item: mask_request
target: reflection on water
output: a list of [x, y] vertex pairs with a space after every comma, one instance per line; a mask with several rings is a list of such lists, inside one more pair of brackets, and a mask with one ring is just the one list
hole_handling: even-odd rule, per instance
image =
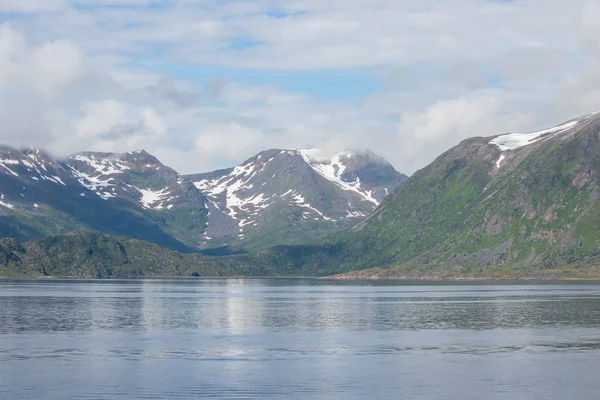
[[600, 365], [600, 284], [521, 284], [515, 285], [337, 282], [306, 280], [231, 280], [155, 281], [0, 281], [0, 398], [305, 398], [508, 399], [597, 399], [600, 387], [595, 371]]

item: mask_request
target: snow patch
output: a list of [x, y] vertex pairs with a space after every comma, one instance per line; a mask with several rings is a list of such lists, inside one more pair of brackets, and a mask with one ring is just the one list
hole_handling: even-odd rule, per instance
[[19, 160], [5, 159], [0, 159], [0, 166], [1, 166], [5, 169], [12, 175], [18, 177], [20, 176], [17, 173], [7, 166], [8, 165], [17, 165], [21, 162]]
[[503, 153], [502, 153], [499, 158], [496, 162], [496, 168], [499, 168], [502, 162], [505, 158], [505, 154]]
[[67, 186], [66, 185], [58, 176], [52, 176], [40, 175], [40, 177], [44, 180], [52, 182], [59, 184], [62, 184], [63, 186]]
[[26, 166], [31, 169], [34, 169], [35, 167], [34, 165], [26, 160], [22, 160], [22, 163]]
[[259, 173], [264, 169], [264, 165], [253, 161], [237, 166], [227, 175], [214, 180], [206, 179], [192, 183], [201, 191], [218, 210], [216, 198], [225, 195], [225, 212], [233, 219], [238, 221], [240, 227], [256, 223], [253, 219], [261, 209], [266, 208], [272, 204], [268, 202], [271, 198], [267, 198], [261, 193], [257, 194], [249, 198], [244, 198], [243, 192], [251, 189], [255, 186], [249, 182]]
[[172, 197], [169, 197], [170, 193], [167, 188], [162, 189], [157, 191], [149, 189], [141, 189], [137, 188], [142, 196], [140, 202], [144, 208], [149, 209], [160, 210], [166, 207], [162, 204], [167, 201], [172, 200]]
[[373, 192], [365, 190], [361, 188], [361, 183], [359, 178], [352, 182], [347, 182], [340, 179], [347, 167], [343, 164], [342, 159], [351, 157], [352, 153], [348, 152], [344, 152], [336, 154], [329, 160], [319, 160], [318, 157], [319, 150], [312, 149], [297, 150], [306, 163], [321, 176], [337, 185], [344, 190], [354, 192], [361, 196], [365, 200], [370, 202], [377, 206], [380, 204], [373, 196]]
[[82, 155], [77, 155], [72, 158], [78, 161], [84, 162], [94, 169], [95, 169], [98, 174], [105, 175], [122, 174], [126, 170], [131, 168], [119, 160], [103, 159], [96, 159], [93, 155], [89, 157]]
[[513, 133], [499, 136], [491, 140], [489, 143], [498, 147], [501, 151], [512, 150], [537, 142], [546, 135], [561, 133], [571, 129], [581, 121], [579, 120], [575, 120], [550, 129], [529, 133]]
[[[300, 194], [294, 193], [292, 200], [293, 204], [303, 208], [306, 208], [317, 214], [313, 219], [317, 220], [322, 219], [326, 221], [333, 221], [332, 219], [326, 216], [320, 211], [308, 203], [304, 197]], [[306, 212], [302, 214], [304, 218], [307, 219], [307, 216], [311, 216], [311, 213], [306, 213]]]
[[5, 196], [3, 195], [5, 194], [1, 194], [0, 197], [0, 206], [2, 206], [12, 210], [12, 209], [16, 208], [11, 204], [9, 203], [4, 201]]
[[[81, 185], [94, 192], [100, 197], [105, 200], [117, 196], [109, 192], [108, 189], [115, 186], [115, 184], [109, 182], [114, 181], [114, 178], [110, 177], [103, 179], [86, 174], [77, 170], [70, 166], [73, 177], [74, 177], [78, 180]], [[85, 196], [83, 193], [81, 195]]]
[[367, 216], [363, 213], [358, 211], [352, 211], [348, 210], [347, 213], [347, 217], [352, 218], [358, 218], [365, 217]]

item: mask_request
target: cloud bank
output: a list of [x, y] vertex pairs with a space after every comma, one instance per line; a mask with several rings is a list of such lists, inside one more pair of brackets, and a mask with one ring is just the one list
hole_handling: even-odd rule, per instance
[[7, 0], [0, 3], [0, 142], [10, 145], [44, 147], [61, 156], [81, 150], [126, 151], [144, 148], [181, 172], [198, 172], [233, 165], [263, 149], [317, 147], [331, 151], [351, 147], [369, 148], [390, 160], [401, 171], [409, 174], [431, 162], [436, 156], [464, 138], [543, 128], [600, 108], [600, 7], [596, 1], [521, 0], [509, 1], [456, 0], [452, 2], [424, 1], [300, 0], [296, 1], [136, 0]]

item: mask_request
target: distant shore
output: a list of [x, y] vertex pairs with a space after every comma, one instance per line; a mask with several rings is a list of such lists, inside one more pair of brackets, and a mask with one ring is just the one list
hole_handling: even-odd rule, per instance
[[86, 280], [103, 281], [128, 281], [151, 280], [180, 280], [184, 281], [207, 280], [234, 280], [238, 279], [249, 280], [304, 280], [350, 282], [371, 281], [388, 282], [421, 282], [425, 283], [448, 282], [458, 283], [495, 282], [579, 282], [600, 282], [600, 276], [485, 276], [417, 276], [405, 275], [401, 276], [385, 275], [369, 275], [357, 273], [347, 273], [343, 274], [323, 277], [305, 276], [202, 276], [198, 277], [192, 276], [165, 276], [135, 277], [101, 277], [53, 276], [36, 276], [10, 277], [0, 276], [0, 281], [56, 281], [65, 280], [82, 281]]
[[412, 274], [401, 271], [390, 269], [375, 268], [375, 269], [348, 272], [327, 277], [327, 279], [338, 280], [391, 280], [432, 281], [574, 281], [600, 281], [600, 272], [597, 268], [584, 270], [578, 270], [570, 268], [547, 270], [538, 270], [532, 271], [516, 270], [508, 272], [490, 271], [486, 273], [474, 274], [454, 274], [450, 272], [442, 273], [419, 274], [419, 273]]

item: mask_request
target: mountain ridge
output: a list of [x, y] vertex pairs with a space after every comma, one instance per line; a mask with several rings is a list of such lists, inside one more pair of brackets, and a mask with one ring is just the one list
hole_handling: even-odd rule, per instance
[[[247, 248], [258, 249], [277, 244], [307, 242], [319, 235], [350, 225], [345, 219], [362, 217], [372, 208], [359, 205], [363, 211], [338, 217], [334, 223], [300, 224], [307, 213], [322, 216], [319, 210], [312, 207], [302, 198], [303, 177], [292, 175], [299, 171], [286, 170], [284, 165], [275, 165], [270, 171], [295, 184], [295, 192], [287, 191], [287, 202], [279, 202], [270, 214], [251, 221], [247, 217], [258, 213], [268, 199], [274, 200], [280, 193], [271, 176], [262, 176], [263, 182], [252, 181], [255, 186], [263, 186], [272, 192], [254, 193], [251, 197], [237, 199], [236, 210], [207, 196], [185, 176], [178, 173], [144, 150], [122, 153], [84, 152], [76, 153], [59, 160], [40, 150], [18, 149], [5, 146], [0, 148], [0, 233], [23, 241], [46, 235], [64, 233], [75, 230], [90, 229], [109, 234], [147, 240], [178, 251], [211, 251], [217, 254], [243, 251]], [[206, 178], [217, 177], [231, 173], [242, 174], [245, 167], [241, 166], [200, 174]], [[331, 191], [333, 183], [321, 182], [321, 192]], [[244, 235], [241, 228], [251, 223], [254, 231], [249, 235]], [[331, 201], [340, 203], [346, 194], [339, 191]], [[219, 240], [207, 243], [214, 231], [221, 232]], [[250, 159], [261, 158], [260, 154]]]
[[[576, 118], [553, 128], [530, 133], [509, 133], [487, 137], [475, 137], [463, 140], [397, 186], [369, 216], [346, 228], [300, 245], [279, 245], [265, 250], [219, 258], [191, 258], [154, 247], [151, 253], [169, 264], [168, 274], [176, 271], [184, 277], [200, 264], [210, 269], [195, 271], [200, 276], [207, 276], [222, 268], [223, 274], [266, 274], [290, 276], [334, 276], [340, 279], [417, 279], [540, 278], [573, 277], [588, 278], [600, 276], [600, 114], [596, 113]], [[322, 175], [333, 172], [339, 176], [341, 168], [335, 168], [334, 161], [312, 167], [298, 151], [276, 150], [253, 158], [237, 167], [211, 175], [216, 185], [205, 184], [209, 188], [224, 185], [219, 194], [227, 197], [228, 187], [241, 188], [252, 184], [251, 178], [263, 173], [270, 178], [261, 182], [280, 185], [263, 161], [276, 156], [286, 161], [283, 172], [299, 168], [305, 173], [288, 175], [302, 178], [313, 189], [326, 180]], [[61, 250], [67, 251], [70, 268], [75, 268], [90, 250], [95, 254], [96, 236], [83, 234], [38, 240], [25, 246], [26, 261], [20, 261], [19, 244], [6, 245], [2, 256], [14, 271], [43, 259], [55, 268], [61, 268], [54, 259]], [[100, 254], [107, 251], [119, 266], [121, 275], [135, 272], [139, 277], [144, 271], [142, 258], [130, 264], [118, 256], [119, 240], [104, 236], [98, 249]], [[249, 212], [238, 217], [251, 218], [252, 211], [226, 203], [226, 211]], [[110, 268], [97, 257], [89, 260], [89, 268]], [[147, 244], [126, 242], [125, 247], [150, 249]], [[160, 275], [160, 266], [153, 262], [149, 277]], [[329, 190], [353, 192], [330, 184]], [[243, 189], [253, 198], [252, 187]], [[39, 252], [26, 252], [39, 245]], [[187, 259], [173, 265], [172, 259]], [[318, 212], [306, 214], [319, 219]], [[69, 251], [70, 243], [82, 243], [76, 245]], [[301, 195], [305, 200], [318, 198]], [[197, 188], [200, 181], [191, 178]], [[297, 185], [294, 179], [287, 184]]]
[[[546, 130], [524, 134], [507, 134], [467, 139], [438, 157], [433, 163], [417, 172], [383, 203], [374, 214], [354, 228], [357, 237], [342, 238], [355, 244], [365, 243], [379, 249], [379, 254], [368, 262], [364, 268], [389, 267], [373, 275], [400, 276], [415, 272], [437, 274], [512, 272], [577, 265], [588, 269], [600, 264], [597, 252], [600, 234], [592, 222], [599, 220], [598, 202], [600, 177], [597, 172], [600, 165], [600, 115], [594, 112]], [[404, 227], [398, 230], [399, 219]]]

